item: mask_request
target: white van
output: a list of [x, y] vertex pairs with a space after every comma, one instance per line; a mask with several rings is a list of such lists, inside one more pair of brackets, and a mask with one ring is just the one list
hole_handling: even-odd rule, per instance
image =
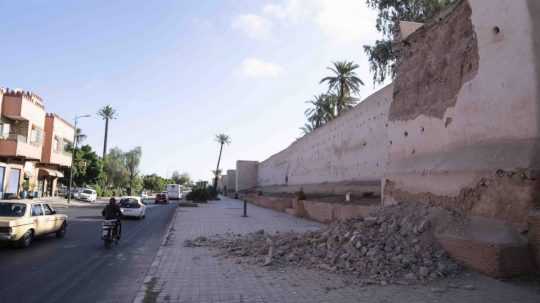
[[181, 185], [175, 184], [168, 184], [166, 187], [166, 189], [167, 195], [170, 200], [178, 200], [182, 199], [182, 190]]

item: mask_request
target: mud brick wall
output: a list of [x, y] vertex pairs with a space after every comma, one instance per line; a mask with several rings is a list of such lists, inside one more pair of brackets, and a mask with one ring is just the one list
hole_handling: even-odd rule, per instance
[[529, 245], [533, 253], [537, 268], [540, 269], [540, 209], [530, 211], [529, 220], [529, 234], [528, 232], [529, 240]]
[[540, 47], [540, 20], [532, 17], [540, 14], [538, 1], [519, 0], [515, 1], [495, 0], [491, 1], [463, 0], [436, 19], [413, 33], [404, 40], [400, 49], [403, 56], [398, 66], [398, 73], [394, 83], [394, 100], [390, 107], [388, 127], [388, 159], [384, 181], [384, 204], [413, 200], [444, 204], [462, 209], [472, 214], [495, 218], [514, 223], [521, 229], [526, 229], [527, 213], [538, 200], [538, 175], [540, 151], [539, 81]]
[[386, 126], [389, 106], [392, 99], [393, 87], [390, 85], [370, 96], [353, 108], [322, 127], [296, 141], [287, 148], [260, 163], [258, 169], [257, 185], [262, 188], [281, 186], [298, 188], [303, 187], [306, 192], [312, 188], [316, 190], [320, 185], [331, 184], [333, 189], [339, 188], [339, 184], [357, 184], [358, 189], [362, 187], [361, 181], [380, 181], [383, 175], [386, 159]]

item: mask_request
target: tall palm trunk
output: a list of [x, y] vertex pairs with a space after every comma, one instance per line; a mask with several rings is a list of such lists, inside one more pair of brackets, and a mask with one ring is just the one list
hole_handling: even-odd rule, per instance
[[222, 151], [223, 143], [220, 144], [220, 149], [218, 159], [215, 175], [214, 182], [214, 191], [217, 191], [217, 187], [218, 177], [220, 161], [222, 153]]
[[102, 159], [105, 160], [105, 158], [107, 150], [108, 133], [108, 129], [109, 119], [105, 119], [105, 128], [104, 141], [103, 150]]

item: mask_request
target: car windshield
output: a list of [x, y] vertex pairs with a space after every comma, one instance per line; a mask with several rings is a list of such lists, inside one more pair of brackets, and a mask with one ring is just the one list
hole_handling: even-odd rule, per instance
[[83, 193], [87, 194], [91, 194], [94, 193], [90, 190], [84, 190]]
[[25, 213], [26, 209], [26, 205], [21, 203], [0, 203], [0, 217], [22, 217]]
[[133, 199], [126, 198], [128, 199], [122, 199], [119, 204], [121, 208], [140, 208], [140, 206], [137, 200]]

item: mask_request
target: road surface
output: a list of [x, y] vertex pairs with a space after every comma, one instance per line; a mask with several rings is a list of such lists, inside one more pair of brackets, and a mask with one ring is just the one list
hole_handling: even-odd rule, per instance
[[101, 227], [100, 207], [57, 209], [58, 213], [66, 213], [69, 217], [68, 231], [64, 239], [56, 239], [53, 235], [38, 239], [26, 250], [0, 246], [0, 298], [1, 303], [60, 302], [131, 302], [158, 250], [163, 236], [174, 212], [175, 205], [153, 205], [148, 208], [145, 220], [123, 220], [123, 236], [119, 245], [106, 250], [100, 237]]

